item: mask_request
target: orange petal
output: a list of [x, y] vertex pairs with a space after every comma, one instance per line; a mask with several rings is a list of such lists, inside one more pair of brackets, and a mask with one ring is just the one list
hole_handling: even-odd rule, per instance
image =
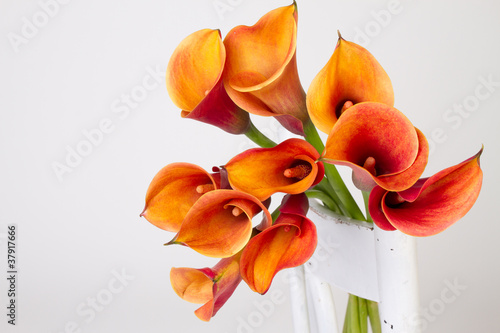
[[204, 194], [196, 190], [200, 186], [207, 185], [216, 188], [217, 186], [213, 177], [203, 169], [197, 165], [186, 163], [173, 163], [168, 165], [158, 172], [152, 181], [147, 191], [145, 209], [141, 215], [154, 225], [160, 228], [168, 231], [177, 232], [185, 216], [194, 203]]
[[188, 36], [175, 50], [169, 62], [167, 70], [167, 90], [173, 102], [182, 110], [181, 116], [214, 125], [232, 134], [243, 134], [249, 129], [250, 123], [248, 113], [238, 107], [228, 96], [222, 81], [222, 76], [226, 55], [224, 46], [222, 42], [219, 30], [203, 29]]
[[309, 87], [307, 95], [307, 106], [311, 119], [318, 129], [328, 134], [340, 116], [343, 107], [346, 102], [350, 105], [362, 102], [380, 102], [393, 107], [394, 101], [394, 96], [391, 82], [387, 74], [379, 63], [366, 49], [354, 43], [345, 40], [339, 36], [336, 48], [332, 56], [326, 65], [316, 76]]
[[[257, 148], [248, 150], [238, 155], [229, 161], [225, 167], [228, 173], [228, 178], [232, 188], [254, 195], [262, 201], [270, 197], [273, 193], [280, 192], [295, 194], [302, 193], [316, 183], [318, 179], [323, 177], [323, 174], [319, 175], [323, 170], [322, 166], [318, 167], [316, 161], [320, 156], [311, 144], [303, 140], [294, 138], [285, 141], [278, 145], [272, 148]], [[295, 167], [301, 165], [307, 166], [309, 173], [304, 177], [299, 178], [289, 177], [285, 175], [286, 171], [291, 168]]]
[[196, 303], [206, 303], [194, 312], [200, 320], [209, 321], [227, 301], [241, 281], [241, 277], [239, 271], [239, 263], [241, 252], [232, 257], [220, 260], [218, 264], [212, 268], [195, 269], [191, 268], [174, 268], [171, 270], [170, 279], [174, 290], [180, 297], [189, 302]]
[[427, 141], [421, 132], [417, 130], [401, 112], [394, 108], [381, 103], [365, 102], [350, 107], [336, 123], [328, 137], [323, 155], [324, 161], [329, 163], [350, 166], [353, 170], [353, 179], [356, 186], [364, 191], [369, 191], [377, 184], [386, 189], [397, 191], [409, 188], [417, 181], [426, 166], [428, 153]]
[[253, 26], [239, 26], [232, 29], [224, 40], [227, 56], [226, 68], [224, 74], [224, 81], [227, 92], [233, 101], [240, 107], [253, 114], [264, 116], [273, 116], [288, 115], [284, 118], [276, 117], [281, 123], [296, 134], [303, 134], [302, 123], [306, 122], [308, 118], [305, 102], [305, 93], [300, 83], [297, 69], [296, 56], [297, 10], [295, 3], [289, 6], [278, 8], [266, 14]]
[[174, 51], [168, 64], [167, 71], [167, 90], [173, 102], [182, 110], [191, 111], [205, 98], [206, 92], [211, 90], [219, 80], [222, 73], [226, 57], [219, 30], [203, 29], [192, 34], [185, 38], [177, 47]]
[[182, 268], [172, 268], [170, 274], [170, 279], [173, 289], [180, 298], [192, 303], [202, 304], [210, 301], [213, 297], [212, 291], [214, 282], [201, 271], [197, 269], [184, 267]]
[[[393, 204], [390, 197], [396, 194], [392, 192], [386, 192], [383, 197], [370, 195], [371, 207], [370, 213], [378, 204], [381, 209], [386, 221], [382, 220], [382, 224], [388, 222], [394, 227], [404, 233], [414, 236], [431, 236], [441, 232], [459, 220], [471, 209], [479, 195], [482, 183], [483, 174], [480, 168], [479, 160], [482, 150], [478, 154], [459, 164], [441, 171], [429, 178], [420, 180], [411, 188], [396, 195], [404, 202]], [[375, 223], [379, 224], [380, 220], [374, 216]], [[375, 212], [377, 216], [381, 212]]]
[[[317, 243], [316, 226], [303, 214], [298, 215], [286, 213], [282, 211], [275, 224], [254, 237], [250, 241], [243, 251], [240, 264], [240, 269], [243, 280], [248, 284], [251, 289], [262, 294], [267, 292], [276, 273], [283, 269], [298, 266], [303, 264], [311, 257], [315, 250]], [[300, 207], [300, 201], [307, 201], [306, 195], [302, 194], [297, 196], [299, 200], [290, 200], [289, 203], [296, 203]]]
[[[229, 190], [216, 190], [207, 193], [200, 198], [192, 207], [189, 211], [184, 220], [179, 231], [172, 241], [166, 244], [181, 244], [189, 247], [205, 256], [223, 258], [232, 256], [241, 250], [246, 244], [250, 238], [252, 231], [252, 218], [258, 211], [262, 210], [265, 216], [264, 223], [261, 227], [265, 229], [272, 220], [269, 213], [263, 204], [256, 198], [249, 194], [237, 191]], [[243, 212], [235, 216], [233, 210], [236, 207]]]
[[409, 184], [414, 184], [419, 178], [422, 174], [428, 162], [429, 148], [427, 140], [424, 135], [419, 129], [415, 128], [418, 137], [419, 143], [419, 149], [417, 155], [412, 165], [407, 169], [400, 173], [386, 176], [382, 175], [377, 178], [376, 182], [381, 186], [386, 189], [395, 189], [396, 191], [402, 189], [407, 188]]

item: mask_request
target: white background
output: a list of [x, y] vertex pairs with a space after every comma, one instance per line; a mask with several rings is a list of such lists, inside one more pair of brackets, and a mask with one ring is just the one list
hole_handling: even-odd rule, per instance
[[[163, 247], [172, 235], [155, 227], [139, 217], [147, 188], [154, 174], [169, 162], [182, 161], [198, 164], [207, 169], [224, 163], [243, 149], [251, 147], [244, 136], [231, 136], [217, 128], [180, 118], [180, 111], [170, 102], [162, 78], [148, 77], [150, 70], [164, 72], [172, 51], [186, 35], [203, 28], [220, 28], [224, 36], [234, 25], [253, 25], [265, 12], [291, 2], [280, 0], [203, 0], [189, 1], [73, 0], [52, 8], [52, 18], [45, 14], [39, 1], [0, 0], [0, 235], [0, 269], [6, 273], [6, 225], [18, 224], [17, 326], [7, 325], [7, 282], [0, 272], [0, 332], [239, 332], [289, 332], [292, 327], [287, 284], [278, 276], [268, 295], [256, 295], [243, 283], [210, 324], [199, 321], [192, 313], [198, 306], [179, 299], [169, 286], [170, 267], [206, 267], [215, 263], [184, 247]], [[423, 318], [428, 333], [455, 332], [499, 332], [500, 290], [498, 201], [500, 136], [500, 4], [496, 1], [402, 1], [389, 8], [389, 1], [299, 1], [298, 62], [300, 77], [305, 90], [334, 50], [338, 28], [346, 40], [362, 41], [388, 72], [395, 90], [396, 104], [432, 141], [437, 132], [441, 138], [430, 157], [426, 176], [467, 159], [485, 145], [481, 165], [484, 172], [483, 190], [476, 204], [466, 217], [440, 235], [418, 240], [421, 305], [428, 315]], [[53, 167], [54, 163], [66, 164], [67, 152], [85, 144], [84, 132], [96, 129], [102, 121], [109, 124], [108, 132], [77, 165], [58, 179]], [[257, 317], [261, 303], [274, 294], [280, 300], [252, 327], [243, 330], [241, 323]], [[150, 89], [134, 107], [126, 107], [121, 98], [140, 91], [145, 79]], [[451, 302], [443, 302], [443, 294], [450, 295], [447, 285], [456, 282], [464, 287]], [[256, 118], [263, 131], [273, 134], [275, 123]], [[467, 105], [466, 114], [449, 113], [455, 104]], [[346, 304], [342, 294], [338, 292], [339, 313]], [[18, 46], [11, 42], [15, 35], [24, 40]], [[125, 283], [115, 279], [115, 274], [126, 274]], [[35, 30], [24, 27], [32, 22], [38, 24]], [[394, 11], [389, 17], [379, 14], [390, 9]], [[477, 99], [477, 91], [490, 94]], [[96, 311], [91, 306], [92, 299], [97, 299]], [[486, 88], [483, 80], [495, 82]], [[225, 11], [215, 8], [225, 4]], [[452, 121], [446, 115], [460, 118]]]

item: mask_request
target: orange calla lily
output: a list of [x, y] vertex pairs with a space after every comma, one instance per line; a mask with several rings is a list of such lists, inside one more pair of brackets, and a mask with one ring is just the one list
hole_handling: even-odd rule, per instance
[[286, 195], [280, 208], [280, 214], [274, 225], [266, 229], [262, 232], [251, 239], [243, 252], [240, 263], [240, 269], [243, 280], [247, 283], [252, 290], [264, 294], [267, 292], [276, 273], [283, 269], [294, 267], [304, 264], [314, 253], [317, 243], [316, 227], [306, 216], [308, 208], [308, 200], [305, 194], [297, 195]]
[[360, 102], [380, 102], [393, 107], [394, 101], [394, 95], [392, 86], [389, 76], [375, 58], [364, 48], [352, 42], [344, 40], [339, 33], [339, 38], [334, 53], [326, 65], [316, 76], [309, 87], [307, 95], [307, 105], [311, 119], [318, 129], [328, 134], [344, 110], [349, 107]]
[[463, 162], [443, 170], [428, 178], [421, 179], [413, 186], [405, 191], [397, 192], [388, 191], [376, 186], [370, 194], [369, 203], [369, 211], [375, 223], [383, 230], [398, 230], [411, 236], [430, 236], [440, 233], [463, 217], [473, 206], [480, 192], [483, 176], [479, 161], [482, 149], [479, 153]]
[[192, 303], [205, 304], [195, 311], [195, 315], [200, 319], [204, 321], [209, 321], [227, 301], [241, 281], [239, 262], [242, 253], [238, 254], [229, 258], [222, 259], [212, 268], [197, 269], [184, 267], [180, 268], [172, 268], [170, 274], [170, 278], [173, 289], [181, 298]]
[[223, 258], [232, 256], [241, 250], [247, 243], [251, 236], [252, 230], [252, 218], [261, 211], [265, 212], [263, 222], [257, 227], [262, 230], [268, 227], [272, 222], [271, 215], [261, 201], [249, 194], [232, 190], [215, 190], [205, 194], [197, 200], [186, 215], [177, 235], [166, 245], [179, 244], [189, 247], [205, 256]]
[[218, 174], [210, 174], [200, 167], [196, 165], [188, 163], [172, 163], [161, 169], [153, 179], [147, 191], [145, 208], [141, 215], [154, 225], [162, 229], [173, 232], [178, 232], [185, 216], [195, 202], [205, 193], [219, 187], [220, 177]]
[[273, 193], [280, 192], [295, 194], [301, 193], [320, 182], [324, 175], [323, 163], [317, 161], [320, 156], [313, 146], [303, 140], [294, 138], [287, 140], [272, 148], [257, 148], [248, 150], [236, 156], [225, 165], [228, 175], [229, 182], [232, 188], [254, 195], [262, 201], [270, 197]]
[[355, 105], [346, 110], [342, 116], [336, 123], [328, 137], [323, 155], [324, 162], [340, 165], [346, 165], [353, 169], [353, 182], [360, 189], [368, 192], [376, 185], [390, 191], [402, 191], [412, 186], [419, 178], [423, 172], [427, 163], [428, 153], [428, 144], [424, 135], [398, 110], [382, 103], [364, 102]]
[[241, 134], [246, 132], [250, 125], [249, 115], [234, 104], [227, 94], [222, 81], [222, 75], [226, 58], [226, 54], [219, 30], [203, 29], [188, 36], [178, 45], [170, 59], [167, 69], [167, 89], [170, 96], [175, 105], [182, 109], [181, 116], [211, 124], [233, 134]]
[[239, 106], [250, 113], [262, 116], [274, 116], [287, 129], [296, 134], [303, 135], [303, 125], [309, 121], [305, 101], [305, 93], [300, 83], [297, 70], [296, 55], [297, 23], [298, 17], [296, 3], [276, 9], [263, 16], [254, 26], [237, 26], [230, 31], [224, 40], [227, 56], [226, 68], [224, 74], [224, 83], [227, 91], [232, 100]]

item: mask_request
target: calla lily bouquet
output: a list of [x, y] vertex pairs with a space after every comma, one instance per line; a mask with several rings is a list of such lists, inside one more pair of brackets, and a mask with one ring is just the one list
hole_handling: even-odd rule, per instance
[[[155, 226], [176, 234], [166, 245], [180, 244], [206, 256], [221, 259], [213, 268], [172, 268], [170, 275], [172, 287], [178, 295], [188, 302], [204, 304], [194, 312], [201, 320], [208, 321], [220, 310], [242, 280], [255, 292], [265, 295], [278, 271], [304, 264], [314, 253], [317, 243], [315, 224], [308, 218], [309, 200], [316, 200], [336, 214], [374, 223], [383, 230], [396, 230], [412, 236], [430, 236], [441, 232], [463, 217], [473, 205], [480, 192], [482, 177], [479, 160], [482, 150], [464, 161], [426, 178], [421, 178], [427, 163], [429, 150], [426, 138], [394, 104], [393, 88], [388, 75], [374, 57], [364, 48], [339, 36], [334, 53], [312, 82], [306, 94], [299, 80], [296, 58], [298, 12], [296, 2], [289, 6], [278, 8], [264, 15], [254, 26], [236, 26], [222, 39], [220, 30], [205, 29], [195, 32], [184, 39], [174, 51], [167, 68], [167, 90], [173, 102], [182, 110], [181, 116], [214, 125], [231, 134], [244, 134], [261, 147], [247, 150], [209, 171], [191, 163], [173, 163], [166, 166], [154, 177], [147, 191], [145, 208], [141, 215]], [[349, 301], [372, 311], [351, 311], [347, 314], [344, 332], [365, 332], [366, 325], [351, 325], [370, 319], [373, 332], [381, 332], [375, 303], [352, 296]], [[285, 129], [298, 136], [277, 144], [258, 131], [251, 121], [249, 114], [276, 118]], [[362, 212], [336, 169], [336, 164], [352, 168], [352, 183], [364, 193], [366, 212]], [[274, 212], [269, 211], [271, 197], [276, 193], [285, 193], [282, 202]], [[326, 142], [322, 142], [317, 129], [329, 135]], [[253, 218], [260, 212], [263, 219], [255, 224]]]

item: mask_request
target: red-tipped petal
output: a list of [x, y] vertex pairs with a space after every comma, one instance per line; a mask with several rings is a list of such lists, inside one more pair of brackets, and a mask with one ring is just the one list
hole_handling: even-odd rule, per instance
[[220, 260], [218, 264], [212, 268], [195, 269], [191, 268], [173, 268], [170, 275], [171, 283], [175, 292], [182, 298], [187, 301], [194, 303], [206, 303], [195, 311], [195, 315], [200, 319], [204, 321], [209, 321], [227, 301], [241, 281], [241, 277], [239, 271], [239, 260], [242, 253], [238, 253], [237, 255]]
[[372, 190], [369, 197], [369, 212], [372, 219], [377, 226], [383, 230], [389, 231], [393, 231], [397, 229], [390, 223], [390, 221], [386, 217], [382, 209], [382, 202], [384, 198], [387, 191], [379, 186], [375, 186]]
[[[441, 171], [429, 178], [420, 180], [410, 189], [400, 192], [386, 192], [381, 199], [377, 194], [370, 195], [370, 211], [375, 222], [383, 224], [387, 221], [394, 227], [404, 233], [414, 236], [429, 236], [437, 234], [443, 231], [463, 217], [473, 206], [480, 192], [482, 181], [482, 173], [479, 163], [479, 159], [482, 149], [478, 154], [461, 163]], [[380, 217], [380, 211], [376, 208], [378, 199], [384, 216]], [[394, 203], [395, 194], [398, 200]]]
[[206, 92], [211, 90], [219, 80], [222, 74], [226, 57], [225, 49], [220, 36], [220, 30], [203, 29], [192, 34], [185, 38], [177, 47], [174, 51], [169, 61], [167, 68], [167, 90], [173, 102], [182, 110], [191, 111], [205, 98]]
[[232, 29], [224, 39], [227, 55], [226, 69], [224, 73], [224, 80], [227, 91], [232, 100], [240, 107], [253, 114], [264, 116], [276, 116], [285, 115], [290, 116], [285, 118], [276, 117], [288, 129], [297, 134], [303, 134], [302, 124], [309, 120], [305, 103], [305, 93], [299, 81], [296, 60], [296, 44], [297, 18], [296, 3], [289, 6], [278, 8], [266, 14], [253, 26], [239, 26]]
[[249, 285], [251, 289], [262, 294], [267, 292], [276, 273], [283, 269], [298, 266], [304, 264], [313, 254], [317, 244], [317, 238], [315, 225], [307, 218], [297, 215], [281, 213], [274, 225], [251, 239], [243, 252], [241, 260], [241, 274], [244, 281]]
[[416, 181], [423, 171], [427, 162], [428, 149], [426, 139], [401, 112], [396, 109], [381, 103], [364, 102], [350, 107], [336, 123], [328, 137], [323, 155], [324, 162], [348, 166], [353, 169], [353, 179], [357, 187], [364, 191], [369, 191], [377, 184], [386, 189], [397, 191], [409, 188]]
[[226, 55], [219, 30], [203, 29], [192, 34], [180, 43], [174, 52], [169, 62], [167, 70], [167, 90], [173, 102], [184, 111], [180, 112], [183, 117], [196, 120], [216, 126], [232, 134], [243, 134], [250, 128], [249, 114], [237, 106], [229, 97], [224, 87], [222, 76]]

